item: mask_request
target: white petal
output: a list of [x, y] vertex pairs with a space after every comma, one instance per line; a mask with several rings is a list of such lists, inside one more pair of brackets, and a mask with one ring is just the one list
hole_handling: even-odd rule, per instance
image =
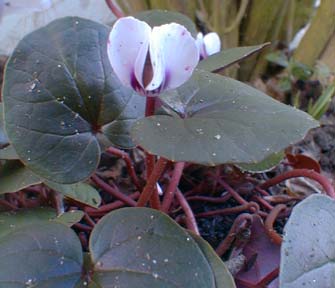
[[221, 41], [217, 33], [213, 32], [212, 32], [205, 35], [203, 40], [207, 56], [209, 56], [211, 55], [219, 52], [221, 47]]
[[207, 57], [205, 49], [204, 41], [203, 37], [204, 38], [202, 33], [200, 31], [197, 35], [196, 42], [199, 52], [200, 56], [203, 58]]
[[199, 60], [199, 52], [196, 43], [196, 41], [183, 25], [172, 23], [153, 28], [150, 41], [150, 56], [153, 67], [153, 79], [146, 88], [146, 89], [150, 91], [158, 88], [163, 89], [172, 89], [178, 87], [189, 79]]
[[151, 30], [150, 26], [146, 23], [131, 17], [124, 17], [116, 21], [109, 36], [108, 47], [108, 54], [111, 65], [114, 71], [124, 85], [131, 86], [136, 77], [138, 83], [143, 86], [142, 80], [143, 70], [148, 49], [149, 41]]
[[151, 91], [155, 90], [161, 86], [165, 78], [165, 59], [164, 59], [162, 54], [163, 52], [162, 47], [163, 43], [161, 42], [161, 38], [157, 37], [153, 37], [154, 33], [155, 30], [156, 32], [157, 27], [154, 27], [152, 31], [150, 42], [149, 51], [150, 55], [150, 59], [152, 67], [153, 77], [151, 81], [145, 88], [146, 90]]

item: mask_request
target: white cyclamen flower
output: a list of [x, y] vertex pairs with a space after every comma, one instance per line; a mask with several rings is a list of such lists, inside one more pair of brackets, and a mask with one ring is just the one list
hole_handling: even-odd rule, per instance
[[161, 91], [177, 88], [188, 80], [199, 61], [199, 54], [196, 41], [185, 27], [176, 23], [172, 23], [152, 28], [146, 23], [132, 17], [125, 17], [117, 20], [109, 36], [108, 45], [108, 54], [111, 65], [115, 73], [123, 84], [143, 93], [152, 96]]
[[209, 33], [204, 36], [200, 31], [197, 35], [197, 45], [199, 50], [200, 56], [202, 59], [206, 58], [211, 55], [219, 52], [221, 47], [221, 41], [217, 33], [213, 32]]

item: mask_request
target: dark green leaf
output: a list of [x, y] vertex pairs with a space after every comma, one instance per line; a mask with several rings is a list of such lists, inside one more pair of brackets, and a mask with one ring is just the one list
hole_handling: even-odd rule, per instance
[[0, 238], [8, 233], [8, 226], [10, 227], [20, 229], [18, 228], [23, 227], [28, 224], [35, 224], [40, 221], [52, 221], [56, 216], [56, 212], [54, 209], [46, 208], [35, 208], [37, 209], [21, 210], [18, 212], [6, 212], [0, 213]]
[[[34, 209], [26, 210], [22, 210], [18, 213], [0, 213], [0, 222], [6, 222], [15, 227], [27, 225], [27, 223], [31, 224], [35, 224], [35, 222], [42, 221], [53, 221], [64, 224], [70, 227], [75, 223], [79, 222], [83, 216], [83, 212], [79, 210], [69, 211], [70, 212], [65, 212], [58, 216], [56, 214], [56, 210], [51, 208], [36, 208]], [[0, 235], [1, 238], [1, 232]]]
[[[39, 221], [53, 221], [64, 224], [69, 227], [76, 223], [80, 221], [83, 216], [83, 212], [79, 210], [69, 211], [70, 212], [65, 212], [58, 216], [56, 214], [56, 210], [51, 208], [37, 208], [33, 209], [25, 210], [21, 210], [17, 213], [0, 213], [0, 223], [3, 222], [9, 223], [10, 225], [15, 227], [27, 225], [27, 223], [32, 224]], [[0, 235], [1, 238], [1, 232]]]
[[192, 233], [190, 233], [190, 234], [197, 243], [204, 254], [211, 267], [212, 271], [214, 275], [216, 284], [215, 288], [236, 288], [235, 283], [233, 277], [227, 268], [224, 263], [218, 256], [211, 246], [202, 238]]
[[61, 184], [49, 181], [46, 181], [45, 184], [54, 190], [62, 194], [67, 197], [71, 198], [79, 202], [89, 205], [93, 207], [97, 207], [100, 206], [101, 200], [100, 194], [99, 193], [95, 188], [88, 184], [79, 182], [80, 183], [70, 184]]
[[88, 20], [72, 17], [68, 17], [57, 20], [25, 37], [18, 45], [8, 63], [5, 74], [3, 94], [5, 109], [5, 123], [9, 138], [18, 154], [24, 163], [38, 175], [51, 181], [69, 184], [80, 181], [88, 177], [97, 167], [100, 155], [99, 138], [104, 131], [108, 131], [107, 136], [114, 145], [128, 147], [133, 145], [128, 135], [128, 128], [131, 122], [143, 115], [144, 107], [144, 99], [131, 90], [122, 86], [117, 78], [113, 73], [108, 59], [106, 46], [109, 28], [103, 25]]
[[218, 53], [214, 54], [203, 60], [198, 63], [198, 68], [211, 72], [218, 72], [234, 64], [239, 62], [256, 53], [263, 49], [271, 43], [265, 43], [260, 45], [254, 46], [241, 47], [226, 49]]
[[41, 179], [19, 161], [8, 161], [1, 167], [0, 174], [0, 194], [15, 192], [32, 185], [41, 183]]
[[102, 288], [115, 286], [127, 288], [140, 287], [163, 288], [188, 287], [197, 288], [216, 287], [214, 276], [204, 254], [190, 235], [166, 215], [155, 210], [144, 208], [124, 208], [110, 213], [101, 220], [95, 227], [90, 240], [90, 250], [95, 267], [94, 279]]
[[16, 152], [13, 146], [11, 145], [9, 145], [4, 148], [0, 149], [0, 159], [3, 160], [15, 160], [19, 159], [19, 157]]
[[58, 216], [53, 219], [56, 222], [58, 222], [70, 227], [75, 224], [79, 222], [81, 222], [80, 221], [84, 215], [84, 212], [79, 210], [71, 210], [73, 211], [65, 212]]
[[335, 201], [327, 196], [321, 195], [312, 195], [297, 205], [294, 209], [285, 227], [284, 241], [281, 248], [280, 285], [281, 288], [292, 288], [303, 287], [307, 288], [322, 287], [334, 287], [335, 271]]
[[197, 34], [197, 30], [192, 20], [186, 16], [178, 12], [169, 11], [165, 10], [150, 10], [148, 11], [144, 11], [136, 14], [135, 16], [136, 18], [146, 22], [147, 23], [152, 27], [170, 23], [174, 22], [182, 25], [187, 28], [187, 30], [191, 33], [194, 38]]
[[271, 170], [280, 163], [280, 161], [284, 158], [285, 154], [285, 153], [281, 151], [276, 153], [271, 154], [268, 156], [263, 160], [261, 162], [248, 164], [240, 163], [235, 165], [238, 167], [243, 171], [251, 172], [254, 173], [258, 173], [265, 172]]
[[142, 119], [136, 122], [132, 130], [132, 134], [136, 142], [149, 152], [176, 161], [184, 161], [210, 165], [226, 163], [250, 163], [259, 162], [269, 155], [282, 150], [289, 145], [302, 138], [310, 128], [317, 127], [318, 123], [307, 114], [277, 101], [257, 90], [238, 81], [218, 75], [199, 70], [194, 73], [192, 79], [178, 89], [164, 94], [160, 98], [172, 109], [185, 118], [180, 118], [163, 115], [158, 115]]
[[62, 224], [42, 219], [39, 217], [39, 213], [29, 212], [27, 216], [25, 212], [15, 214], [0, 213], [0, 288], [20, 288], [24, 287], [49, 288], [73, 288], [80, 278], [82, 266], [82, 251], [80, 241], [71, 229]]

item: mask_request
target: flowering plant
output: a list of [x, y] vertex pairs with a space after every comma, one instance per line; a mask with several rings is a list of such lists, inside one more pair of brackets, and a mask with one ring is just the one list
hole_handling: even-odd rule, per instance
[[[0, 259], [13, 254], [6, 263], [0, 260], [0, 283], [16, 283], [10, 287], [34, 287], [43, 283], [49, 287], [81, 287], [89, 285], [103, 287], [235, 287], [231, 274], [209, 245], [201, 239], [187, 202], [177, 187], [186, 162], [212, 166], [227, 163], [243, 164], [257, 163], [303, 137], [310, 128], [316, 127], [318, 123], [305, 113], [280, 103], [248, 85], [215, 73], [262, 49], [265, 45], [237, 48], [218, 51], [219, 43], [216, 34], [198, 35], [193, 23], [186, 17], [178, 13], [155, 11], [118, 19], [112, 28], [87, 20], [75, 17], [59, 19], [25, 37], [18, 45], [9, 60], [6, 68], [3, 91], [3, 110], [4, 118], [3, 143], [0, 155], [5, 162], [2, 176], [4, 185], [0, 193], [11, 193], [32, 185], [42, 183], [54, 192], [59, 215], [44, 209], [31, 212], [21, 212], [14, 216], [0, 214]], [[136, 191], [128, 196], [102, 180], [96, 173], [101, 155], [105, 152], [120, 155], [125, 161]], [[145, 182], [139, 180], [129, 155], [118, 148], [132, 149], [136, 147], [145, 151], [146, 173]], [[192, 232], [183, 229], [162, 212], [172, 213], [174, 196], [188, 216], [187, 226]], [[95, 220], [113, 209], [105, 205], [98, 207], [109, 197], [121, 200], [121, 205], [138, 206], [110, 212], [95, 226]], [[62, 195], [84, 207], [83, 214], [62, 213]], [[174, 166], [172, 179], [163, 189], [163, 198], [158, 193], [159, 181], [168, 164]], [[87, 183], [88, 179], [111, 194], [103, 200], [97, 190]], [[84, 229], [80, 235], [82, 243], [70, 228], [74, 224]], [[90, 252], [86, 265], [80, 243]], [[92, 226], [87, 227], [78, 222], [83, 215]], [[11, 277], [13, 269], [21, 271]], [[24, 240], [18, 249], [14, 244]], [[160, 211], [144, 208], [149, 203], [150, 207]]]

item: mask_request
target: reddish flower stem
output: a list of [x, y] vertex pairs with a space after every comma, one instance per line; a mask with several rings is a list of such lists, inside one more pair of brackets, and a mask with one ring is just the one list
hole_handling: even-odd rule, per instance
[[[82, 246], [85, 250], [89, 250], [87, 249], [88, 247], [88, 240], [85, 232], [82, 231], [78, 233], [78, 236], [82, 245]], [[80, 229], [79, 227], [78, 229]]]
[[19, 208], [9, 202], [5, 200], [0, 200], [0, 205], [1, 205], [11, 210], [16, 210]]
[[253, 213], [257, 213], [259, 212], [259, 208], [258, 204], [254, 202], [250, 202], [250, 203], [245, 204], [229, 208], [221, 209], [219, 209], [211, 211], [199, 213], [194, 216], [199, 217], [211, 217], [219, 215], [228, 215], [240, 213], [246, 211], [250, 211], [251, 209]]
[[[153, 173], [156, 161], [156, 157], [155, 156], [148, 153], [146, 153], [146, 157], [147, 175], [147, 181], [149, 181], [150, 177], [152, 174]], [[150, 206], [155, 209], [159, 210], [161, 209], [161, 205], [157, 188], [157, 186], [155, 185], [152, 192], [149, 201], [150, 199]]]
[[146, 185], [143, 190], [137, 203], [137, 207], [144, 207], [147, 203], [151, 197], [153, 192], [157, 191], [156, 186], [156, 184], [163, 173], [168, 162], [168, 160], [162, 157], [160, 157], [147, 181]]
[[264, 226], [266, 229], [267, 234], [272, 240], [275, 244], [280, 245], [281, 245], [282, 241], [282, 237], [277, 233], [273, 227], [274, 223], [280, 212], [285, 211], [287, 207], [287, 206], [283, 204], [278, 204], [280, 205], [276, 205], [271, 211], [267, 217], [265, 221]]
[[224, 196], [218, 197], [200, 196], [202, 195], [197, 196], [193, 196], [187, 197], [187, 200], [190, 201], [201, 201], [213, 203], [223, 203], [227, 201], [232, 197], [231, 194], [227, 193]]
[[236, 236], [240, 230], [252, 225], [253, 219], [252, 215], [245, 213], [243, 213], [238, 216], [235, 220], [228, 234], [225, 238], [219, 245], [216, 249], [216, 252], [220, 257], [226, 253], [230, 247]]
[[94, 229], [93, 228], [87, 225], [79, 223], [75, 223], [73, 226], [73, 227], [83, 231], [90, 232]]
[[322, 175], [312, 170], [306, 169], [296, 169], [284, 173], [273, 178], [268, 180], [262, 184], [261, 183], [260, 188], [265, 189], [278, 184], [283, 181], [292, 178], [300, 177], [304, 177], [309, 178], [318, 182], [323, 188], [328, 196], [335, 199], [335, 193], [334, 189], [332, 185], [328, 179]]
[[[85, 207], [84, 210], [87, 213], [92, 217], [103, 216], [107, 213], [111, 211], [122, 207], [126, 205], [125, 204], [123, 201], [118, 200], [113, 202], [102, 206], [97, 209], [95, 208], [89, 207]], [[129, 197], [134, 200], [137, 200], [140, 194], [139, 192], [136, 192], [128, 196]]]
[[106, 0], [106, 3], [109, 8], [114, 15], [118, 18], [124, 17], [124, 13], [120, 9], [117, 4], [114, 3], [114, 0]]
[[178, 188], [176, 188], [176, 190], [175, 194], [178, 201], [180, 205], [184, 211], [186, 216], [186, 220], [187, 228], [193, 232], [197, 235], [200, 235], [195, 217], [194, 218], [194, 214], [189, 204], [184, 196]]
[[156, 99], [156, 97], [146, 97], [146, 103], [145, 112], [145, 116], [148, 117], [154, 115], [155, 111]]
[[130, 157], [129, 158], [129, 154], [121, 150], [114, 147], [110, 147], [105, 151], [107, 152], [114, 155], [122, 158], [125, 162], [129, 176], [131, 177], [132, 181], [138, 190], [141, 191], [142, 189], [136, 173], [134, 167], [133, 163]]
[[169, 210], [173, 201], [175, 194], [176, 191], [182, 175], [185, 164], [185, 162], [178, 162], [176, 163], [175, 164], [174, 169], [168, 186], [164, 194], [164, 198], [162, 204], [162, 208], [161, 210], [167, 214]]
[[[146, 157], [146, 172], [147, 182], [153, 172], [156, 161], [156, 156], [151, 154], [147, 152], [145, 153]], [[145, 116], [148, 117], [154, 115], [155, 111], [156, 98], [154, 97], [146, 97], [146, 99]], [[151, 194], [150, 199], [150, 206], [155, 209], [160, 210], [160, 202], [157, 188], [155, 186]]]
[[259, 187], [255, 187], [255, 190], [261, 194], [261, 195], [265, 196], [269, 196], [271, 194], [269, 193], [268, 192], [264, 190]]
[[230, 185], [223, 180], [222, 179], [218, 179], [219, 184], [231, 194], [231, 195], [239, 204], [244, 205], [248, 204], [248, 201], [247, 201], [239, 195], [239, 193], [234, 190]]
[[256, 195], [254, 197], [253, 195], [253, 200], [258, 201], [262, 206], [271, 211], [274, 207], [269, 203], [261, 197]]
[[[236, 200], [239, 204], [244, 205], [248, 205], [249, 203], [249, 202], [240, 196], [238, 192], [233, 189], [230, 185], [223, 180], [222, 179], [218, 179], [219, 184]], [[252, 213], [256, 213], [263, 217], [266, 217], [268, 214], [266, 212], [262, 211], [260, 211], [258, 203], [252, 202], [254, 206], [250, 206], [249, 211]]]
[[136, 201], [135, 201], [131, 198], [115, 189], [111, 186], [105, 182], [96, 175], [92, 175], [91, 178], [94, 183], [99, 187], [104, 190], [111, 195], [119, 200], [123, 201], [126, 204], [133, 207], [136, 206]]
[[86, 212], [84, 215], [84, 219], [87, 223], [89, 226], [94, 227], [96, 223], [95, 222]]

